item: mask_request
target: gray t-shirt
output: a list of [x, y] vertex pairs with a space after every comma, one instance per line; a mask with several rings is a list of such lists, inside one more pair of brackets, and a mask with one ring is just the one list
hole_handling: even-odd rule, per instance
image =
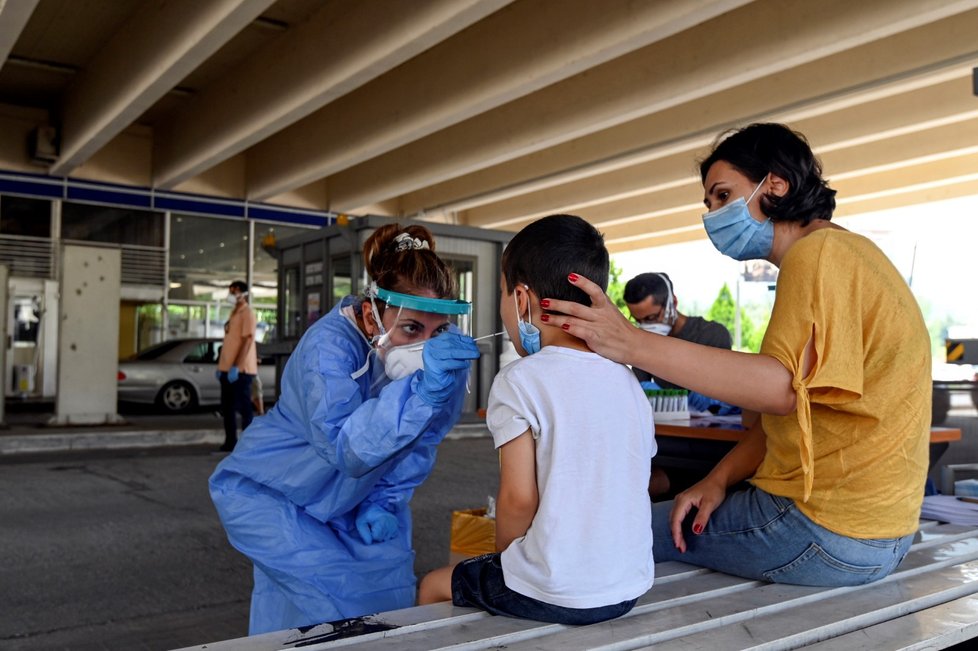
[[[722, 324], [704, 319], [697, 316], [688, 316], [684, 326], [679, 333], [670, 336], [680, 339], [717, 348], [731, 349], [732, 341], [730, 333]], [[633, 366], [633, 372], [639, 381], [654, 381], [664, 389], [684, 389], [686, 388], [654, 377], [650, 373]]]

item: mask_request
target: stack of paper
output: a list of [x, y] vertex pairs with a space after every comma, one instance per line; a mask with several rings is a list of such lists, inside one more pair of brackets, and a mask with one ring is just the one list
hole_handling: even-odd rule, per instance
[[932, 495], [924, 497], [921, 514], [922, 518], [963, 525], [978, 525], [978, 503], [971, 501], [965, 501], [953, 495]]
[[978, 479], [966, 479], [954, 481], [954, 494], [960, 496], [978, 496]]

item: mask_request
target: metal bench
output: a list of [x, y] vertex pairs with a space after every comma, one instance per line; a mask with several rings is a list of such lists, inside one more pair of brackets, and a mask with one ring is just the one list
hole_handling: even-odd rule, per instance
[[622, 618], [590, 626], [572, 627], [488, 615], [484, 612], [445, 603], [387, 612], [347, 621], [201, 645], [191, 648], [210, 651], [263, 651], [275, 649], [394, 649], [401, 651], [443, 649], [565, 650], [570, 649], [727, 649], [851, 649], [856, 648], [941, 649], [978, 636], [978, 528], [923, 521], [911, 551], [895, 573], [881, 581], [864, 586], [843, 588], [818, 588], [772, 584], [748, 580], [680, 563], [658, 563], [655, 586], [641, 598], [632, 612]]

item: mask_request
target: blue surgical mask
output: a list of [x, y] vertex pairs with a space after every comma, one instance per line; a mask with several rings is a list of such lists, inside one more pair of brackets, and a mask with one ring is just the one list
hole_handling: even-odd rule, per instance
[[528, 296], [528, 316], [525, 323], [519, 313], [518, 301], [514, 290], [514, 302], [516, 305], [520, 343], [525, 352], [529, 355], [539, 352], [541, 348], [540, 339], [540, 331], [530, 320], [530, 305]]
[[772, 250], [774, 235], [774, 224], [768, 217], [761, 223], [751, 216], [748, 206], [767, 178], [766, 175], [746, 200], [741, 197], [716, 210], [703, 214], [703, 223], [709, 237], [719, 252], [736, 260], [742, 261], [766, 258]]

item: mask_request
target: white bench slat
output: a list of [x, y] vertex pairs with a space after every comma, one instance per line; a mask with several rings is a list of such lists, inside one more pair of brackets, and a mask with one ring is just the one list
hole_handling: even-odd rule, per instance
[[[732, 622], [746, 621], [766, 612], [776, 612], [860, 588], [826, 589], [761, 583], [758, 588], [737, 594], [735, 598], [713, 597], [677, 606], [664, 602], [665, 609], [658, 605], [637, 606], [630, 614], [623, 618], [589, 627], [570, 629], [568, 633], [555, 633], [528, 643], [506, 640], [507, 648], [513, 650], [527, 648], [539, 649], [596, 648], [610, 640], [627, 640], [626, 648], [652, 632], [662, 634], [648, 642], [674, 637], [677, 631], [684, 630], [686, 634]], [[978, 552], [961, 556], [955, 543], [945, 547], [921, 550], [908, 555], [905, 568], [882, 581], [892, 581], [901, 576], [909, 576], [966, 561], [974, 560]], [[655, 587], [648, 596], [656, 594]], [[651, 612], [652, 617], [643, 617]]]
[[[565, 630], [569, 627], [513, 618], [489, 616], [489, 619], [468, 625], [453, 626], [445, 628], [420, 630], [399, 629], [375, 634], [372, 639], [362, 636], [363, 646], [372, 649], [396, 649], [400, 651], [428, 651], [433, 648], [450, 647], [454, 649], [485, 648], [522, 641], [531, 641]], [[639, 608], [665, 608], [709, 598], [733, 598], [736, 593], [756, 587], [756, 582], [716, 572], [698, 573], [683, 581], [678, 581], [658, 586], [641, 598]], [[329, 644], [306, 647], [312, 651], [318, 649], [332, 649], [337, 647]]]
[[[429, 649], [448, 646], [455, 648], [487, 648], [501, 644], [512, 645], [532, 641], [535, 649], [545, 639], [565, 630], [586, 630], [579, 628], [562, 627], [524, 620], [491, 616], [475, 609], [454, 607], [447, 603], [399, 610], [371, 616], [366, 620], [399, 627], [391, 630], [322, 642], [322, 636], [333, 629], [325, 624], [301, 632], [295, 629], [187, 648], [211, 651], [269, 651], [273, 649], [293, 648], [301, 643], [304, 649], [365, 648]], [[655, 587], [642, 597], [634, 610], [626, 618], [595, 626], [600, 627], [660, 610], [689, 608], [689, 604], [714, 600], [744, 602], [744, 595], [762, 587], [769, 589], [778, 587], [746, 580], [681, 563], [657, 563]], [[911, 552], [891, 579], [930, 571], [978, 557], [978, 532], [974, 528], [923, 521]], [[716, 613], [704, 613], [707, 620]], [[818, 592], [824, 589], [799, 588]], [[798, 586], [782, 586], [791, 589]]]
[[913, 613], [806, 647], [806, 651], [847, 651], [858, 648], [887, 649], [893, 651], [919, 651], [945, 648], [978, 637], [978, 597], [969, 596]]
[[728, 648], [758, 651], [772, 651], [797, 648], [884, 622], [951, 601], [978, 593], [978, 560], [962, 565], [882, 583], [871, 584], [861, 589], [843, 592], [838, 598], [828, 598], [798, 607], [782, 610], [745, 621], [656, 645], [656, 649], [665, 651]]
[[[610, 628], [620, 631], [624, 627], [640, 638], [651, 630], [671, 631], [684, 626], [692, 632], [701, 625], [719, 625], [718, 617], [726, 617], [736, 621], [746, 620], [763, 611], [785, 609], [789, 604], [806, 603], [817, 600], [827, 589], [759, 583], [719, 573], [713, 573], [657, 586], [644, 595], [634, 610], [624, 618], [589, 627], [564, 627], [502, 617], [478, 622], [470, 626], [454, 626], [422, 631], [391, 631], [358, 638], [365, 648], [378, 649], [425, 650], [450, 647], [455, 650], [491, 648], [504, 645], [508, 648], [561, 649], [602, 644], [611, 638], [604, 630], [582, 645], [576, 638], [579, 632]], [[978, 558], [978, 548], [960, 547], [955, 534], [944, 547], [930, 547], [912, 551], [901, 566], [900, 576], [910, 576], [944, 566]], [[652, 614], [652, 620], [633, 626], [628, 623], [643, 615]], [[307, 647], [310, 651], [337, 647], [327, 644]], [[664, 616], [671, 618], [671, 623], [660, 628]], [[894, 580], [895, 574], [883, 581]], [[848, 591], [852, 588], [843, 588], [836, 591]], [[569, 633], [575, 639], [567, 639]]]

